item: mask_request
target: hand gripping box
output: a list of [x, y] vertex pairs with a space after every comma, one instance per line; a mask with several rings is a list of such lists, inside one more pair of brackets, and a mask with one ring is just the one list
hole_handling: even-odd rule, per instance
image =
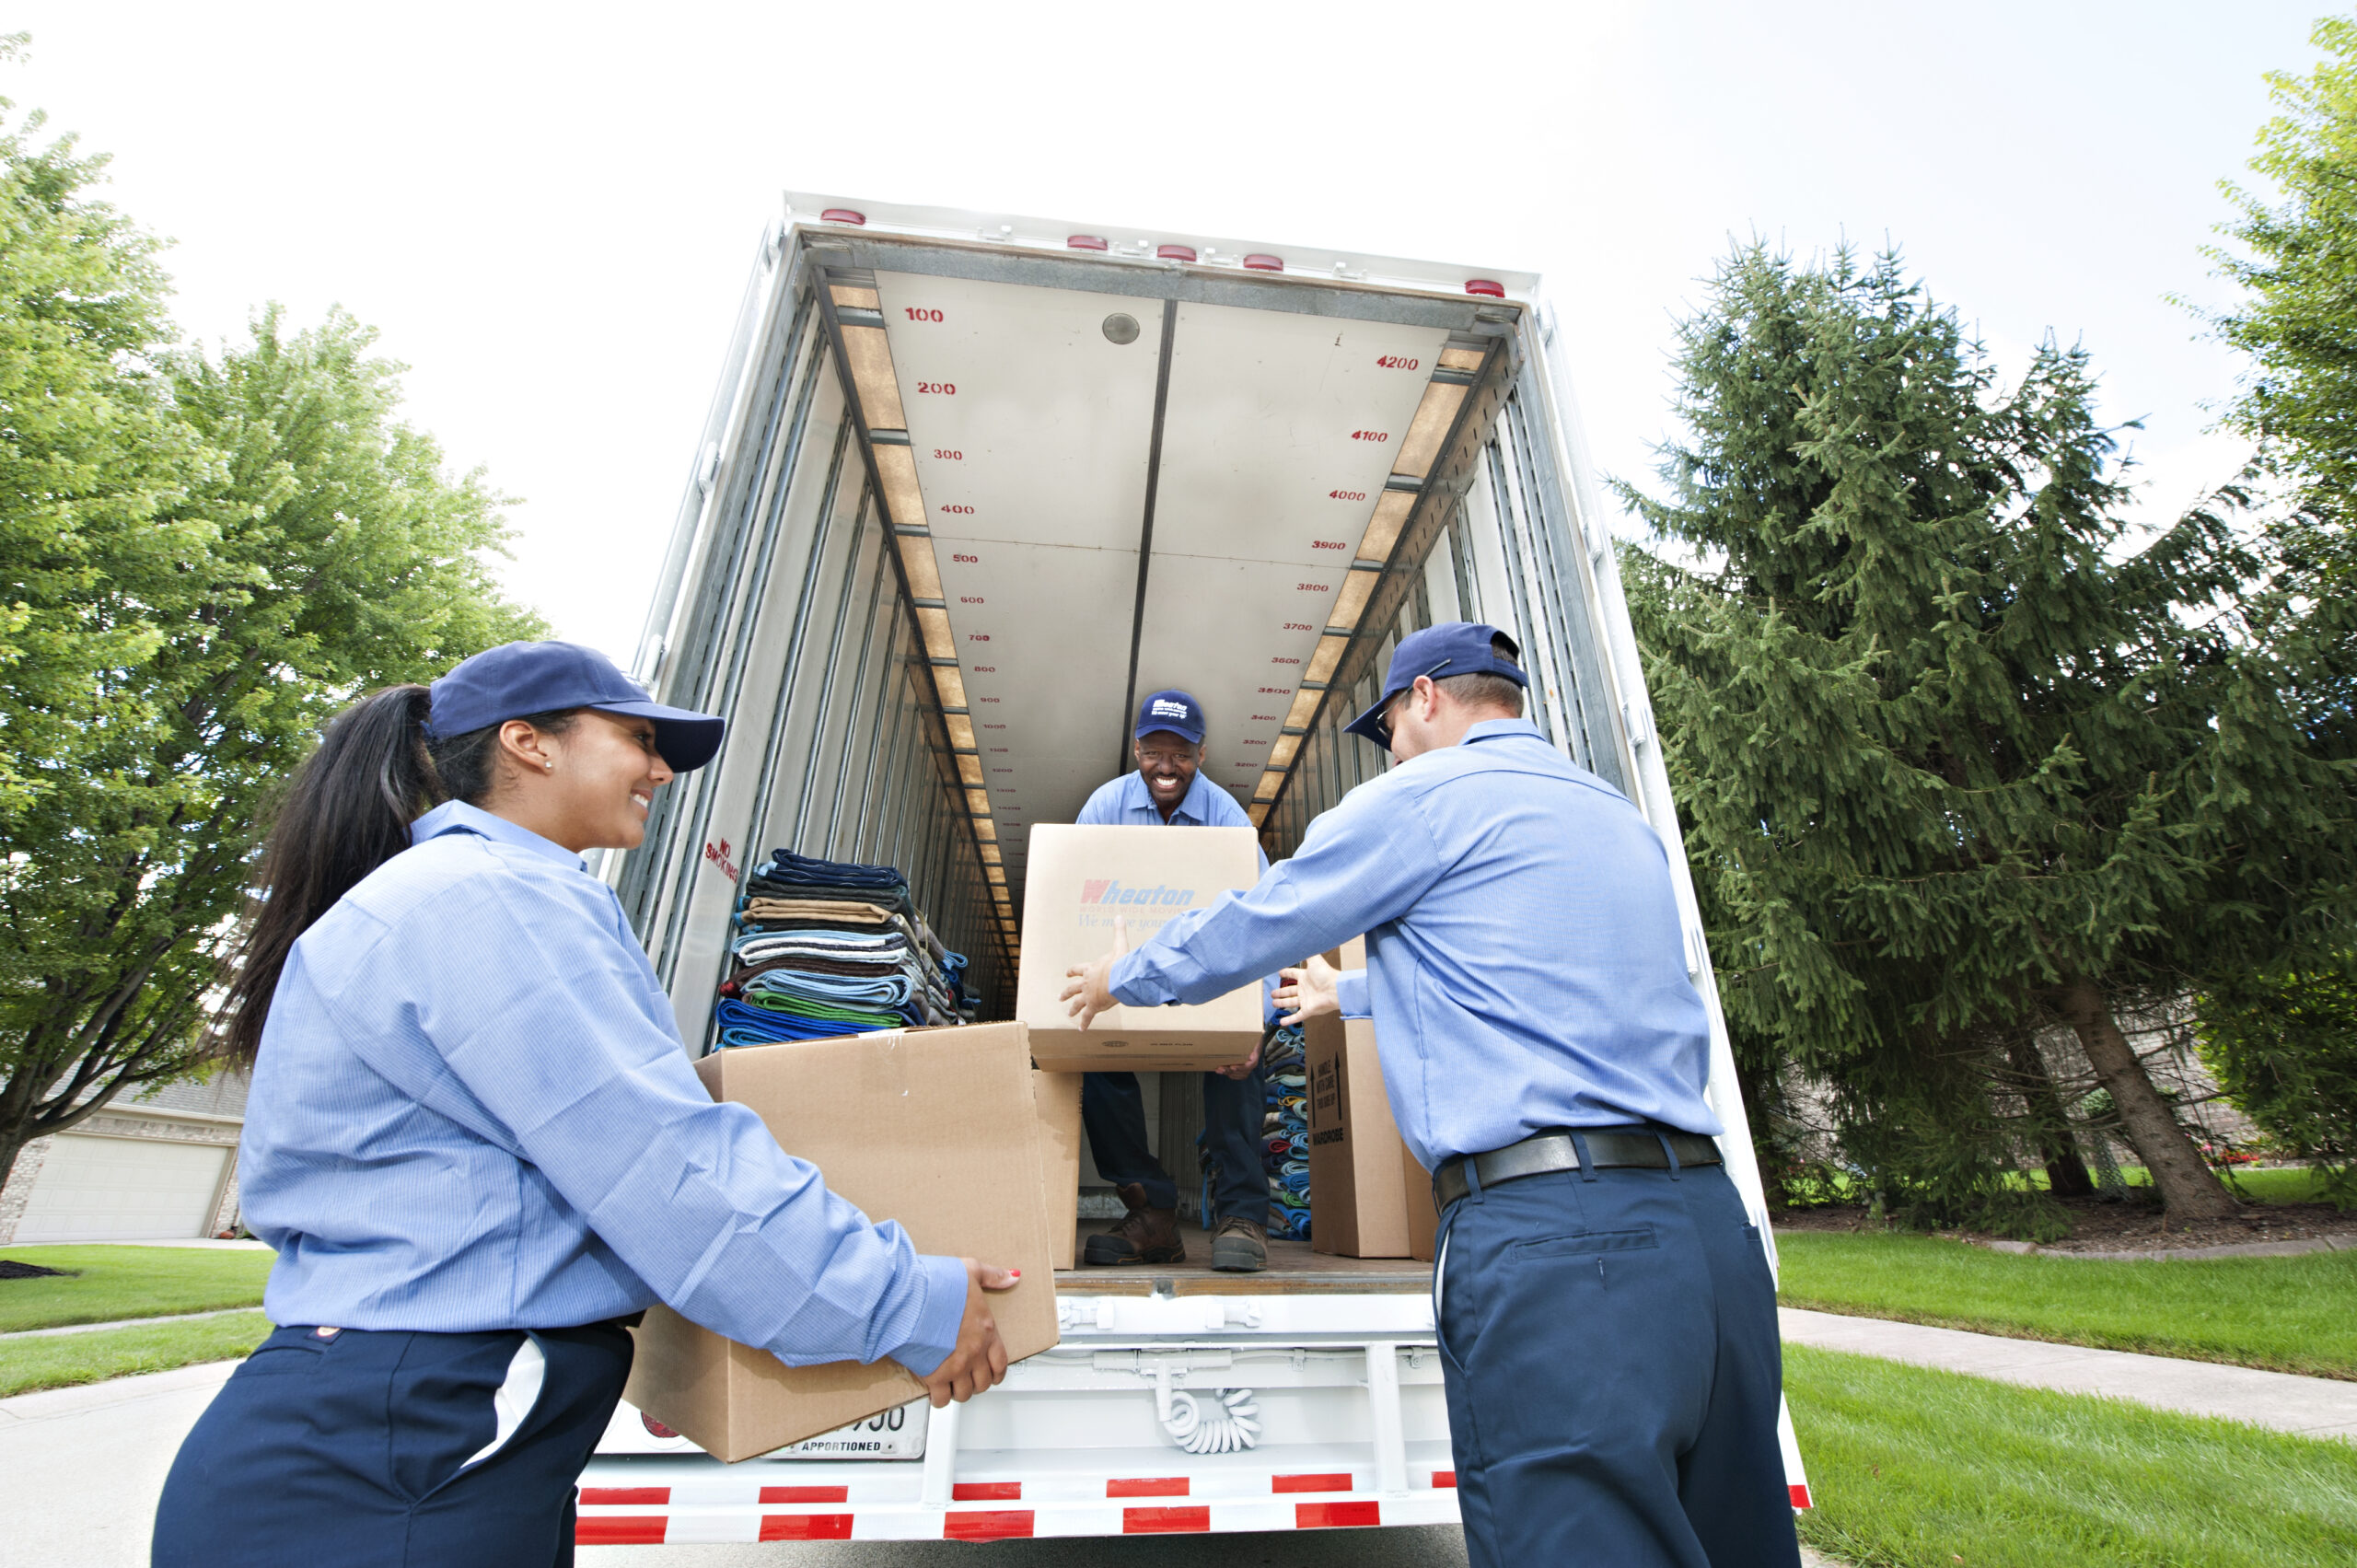
[[[1018, 1023], [867, 1035], [717, 1051], [695, 1064], [709, 1092], [755, 1109], [784, 1149], [818, 1166], [829, 1187], [877, 1221], [899, 1220], [921, 1252], [965, 1256], [1022, 1271], [1020, 1284], [990, 1299], [1010, 1360], [1035, 1354], [1059, 1341], [1041, 1120], [1024, 1028]], [[726, 1462], [749, 1458], [904, 1404], [923, 1389], [911, 1373], [890, 1360], [788, 1368], [767, 1352], [734, 1343], [657, 1305], [636, 1330], [637, 1353], [625, 1398]]]
[[[1041, 1069], [1066, 1072], [1099, 1070], [1207, 1070], [1243, 1063], [1262, 1038], [1262, 994], [1257, 980], [1202, 1005], [1115, 1008], [1082, 1032], [1061, 999], [1069, 970], [1122, 947], [1139, 947], [1178, 914], [1212, 904], [1224, 890], [1250, 889], [1258, 879], [1257, 839], [1249, 828], [1040, 825], [1029, 830], [1016, 1016], [1029, 1026], [1032, 1055]], [[1126, 930], [1117, 942], [1116, 919]]]

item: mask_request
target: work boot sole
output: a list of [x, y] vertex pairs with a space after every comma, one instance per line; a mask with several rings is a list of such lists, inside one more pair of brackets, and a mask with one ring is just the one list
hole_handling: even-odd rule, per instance
[[1093, 1265], [1175, 1264], [1185, 1261], [1184, 1243], [1141, 1252], [1124, 1238], [1101, 1233], [1088, 1237], [1084, 1251], [1084, 1262]]
[[1214, 1239], [1213, 1250], [1212, 1268], [1220, 1272], [1263, 1272], [1267, 1266], [1265, 1249], [1243, 1237], [1226, 1237]]

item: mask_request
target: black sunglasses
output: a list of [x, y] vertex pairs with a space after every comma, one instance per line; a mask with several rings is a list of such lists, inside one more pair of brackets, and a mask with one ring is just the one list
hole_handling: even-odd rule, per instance
[[1453, 657], [1442, 661], [1411, 679], [1410, 685], [1394, 693], [1384, 705], [1376, 721], [1376, 726], [1385, 746], [1389, 747], [1392, 738], [1389, 715], [1392, 704], [1412, 689], [1414, 679], [1430, 679], [1453, 662]]

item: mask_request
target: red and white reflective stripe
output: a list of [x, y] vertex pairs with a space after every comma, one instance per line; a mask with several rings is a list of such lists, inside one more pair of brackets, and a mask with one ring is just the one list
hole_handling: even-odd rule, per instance
[[756, 1505], [740, 1492], [730, 1501], [673, 1503], [671, 1487], [584, 1488], [575, 1540], [582, 1545], [667, 1544], [848, 1539], [991, 1539], [1081, 1536], [1236, 1532], [1452, 1523], [1457, 1518], [1453, 1471], [1430, 1471], [1430, 1487], [1384, 1498], [1353, 1494], [1364, 1476], [1336, 1471], [1205, 1477], [1053, 1478], [1039, 1481], [979, 1481], [954, 1483], [951, 1506], [931, 1507], [901, 1498], [850, 1502], [848, 1486], [761, 1487]]
[[1805, 1510], [1813, 1507], [1808, 1486], [1805, 1483], [1789, 1484], [1788, 1490], [1792, 1506], [1796, 1510]]

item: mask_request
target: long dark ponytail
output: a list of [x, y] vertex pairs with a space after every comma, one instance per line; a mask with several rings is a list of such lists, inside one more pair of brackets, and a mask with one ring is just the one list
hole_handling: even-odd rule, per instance
[[[498, 724], [429, 743], [424, 728], [429, 710], [429, 687], [407, 683], [373, 691], [330, 720], [317, 749], [296, 771], [276, 809], [259, 870], [261, 889], [217, 1019], [220, 1055], [249, 1068], [256, 1059], [272, 997], [296, 940], [354, 886], [410, 845], [411, 824], [420, 814], [449, 798], [482, 803], [495, 779]], [[541, 731], [559, 735], [572, 726], [575, 710], [527, 716]]]

